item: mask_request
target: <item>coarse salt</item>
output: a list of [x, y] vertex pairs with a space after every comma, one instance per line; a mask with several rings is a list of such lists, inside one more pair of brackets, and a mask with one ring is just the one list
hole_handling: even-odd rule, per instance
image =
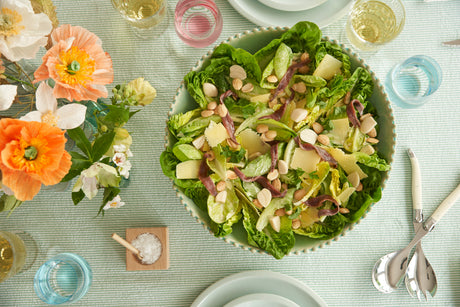
[[152, 264], [156, 262], [159, 258], [162, 252], [162, 246], [161, 242], [155, 234], [149, 233], [144, 233], [139, 235], [136, 239], [134, 239], [131, 243], [135, 248], [139, 250], [139, 254], [142, 260], [142, 264]]

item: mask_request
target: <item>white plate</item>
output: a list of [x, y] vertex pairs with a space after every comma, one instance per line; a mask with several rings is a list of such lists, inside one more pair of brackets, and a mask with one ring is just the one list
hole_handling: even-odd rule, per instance
[[[223, 306], [239, 298], [253, 294], [268, 293], [285, 298], [290, 301], [300, 306], [317, 307], [327, 307], [327, 304], [313, 291], [299, 280], [280, 273], [269, 271], [247, 271], [235, 274], [222, 279], [213, 284], [200, 294], [192, 304], [191, 307], [210, 307]], [[264, 306], [271, 306], [269, 303]]]
[[352, 0], [331, 0], [327, 1], [321, 5], [308, 10], [291, 12], [278, 10], [267, 6], [256, 0], [229, 0], [229, 3], [243, 16], [254, 23], [260, 26], [286, 26], [291, 27], [299, 21], [310, 21], [315, 23], [321, 28], [326, 26], [347, 14], [352, 4]]
[[320, 5], [326, 1], [328, 0], [287, 0], [289, 1], [283, 0], [260, 0], [258, 1], [270, 7], [278, 10], [287, 11], [298, 11], [310, 9]]
[[253, 294], [245, 295], [234, 300], [233, 300], [222, 307], [266, 307], [268, 306], [273, 307], [300, 307], [299, 305], [286, 298], [282, 296], [277, 295], [268, 293], [255, 293]]

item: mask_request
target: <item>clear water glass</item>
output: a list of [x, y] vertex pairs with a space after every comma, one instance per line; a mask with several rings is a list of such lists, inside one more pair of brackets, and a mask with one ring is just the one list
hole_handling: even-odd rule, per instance
[[223, 23], [221, 14], [215, 2], [211, 0], [179, 0], [176, 6], [175, 13], [175, 21], [174, 19], [176, 33], [184, 42], [193, 47], [200, 48], [206, 47], [215, 42], [220, 35], [222, 30]]
[[86, 294], [90, 287], [92, 280], [92, 271], [90, 266], [86, 260], [77, 254], [69, 253], [62, 253], [53, 257], [41, 266], [36, 273], [34, 280], [34, 289], [39, 298], [47, 304], [56, 305], [76, 302]]
[[424, 55], [417, 55], [409, 58], [395, 66], [388, 74], [386, 84], [387, 91], [391, 101], [393, 101], [400, 106], [406, 108], [413, 108], [421, 106], [430, 100], [439, 87], [442, 81], [442, 71], [438, 63], [431, 57]]

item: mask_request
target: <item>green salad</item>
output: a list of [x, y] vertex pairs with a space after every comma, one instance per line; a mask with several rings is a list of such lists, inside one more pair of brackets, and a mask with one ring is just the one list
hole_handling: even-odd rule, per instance
[[369, 101], [373, 88], [372, 77], [366, 69], [359, 67], [352, 71], [349, 56], [337, 45], [322, 39], [322, 34], [317, 25], [309, 22], [300, 22], [254, 54], [224, 43], [219, 45], [200, 71], [191, 71], [185, 77], [186, 88], [196, 103], [196, 108], [184, 113], [172, 115], [166, 124], [174, 140], [162, 154], [160, 160], [164, 174], [173, 180], [174, 184], [202, 210], [209, 215], [212, 232], [218, 237], [230, 234], [235, 224], [241, 223], [246, 231], [249, 244], [264, 250], [278, 259], [289, 253], [298, 235], [322, 240], [332, 238], [341, 233], [345, 226], [358, 220], [372, 204], [381, 198], [382, 177], [389, 168], [389, 163], [377, 152], [378, 130], [376, 110]]

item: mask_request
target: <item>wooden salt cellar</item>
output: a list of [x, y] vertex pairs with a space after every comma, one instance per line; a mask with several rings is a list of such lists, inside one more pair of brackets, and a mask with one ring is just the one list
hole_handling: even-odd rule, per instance
[[161, 254], [158, 260], [152, 264], [143, 264], [132, 252], [127, 249], [126, 252], [126, 271], [151, 270], [165, 270], [169, 268], [169, 250], [168, 227], [151, 227], [149, 228], [130, 228], [126, 229], [126, 241], [131, 242], [137, 238], [140, 235], [144, 233], [150, 233], [156, 235], [160, 241], [162, 246]]

